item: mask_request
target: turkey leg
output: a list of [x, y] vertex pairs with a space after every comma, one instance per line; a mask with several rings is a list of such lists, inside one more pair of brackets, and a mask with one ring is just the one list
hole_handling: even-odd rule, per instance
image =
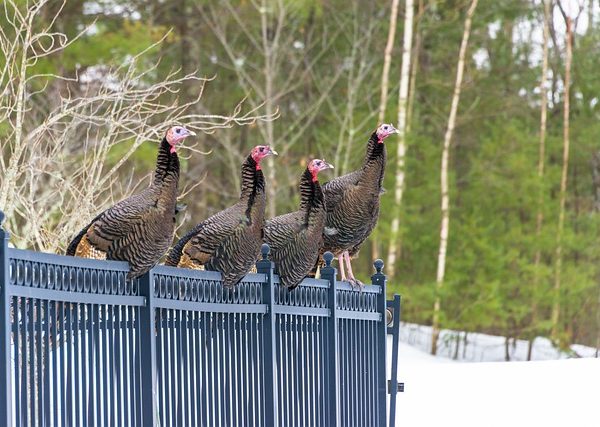
[[345, 258], [348, 271], [348, 280], [352, 287], [356, 288], [357, 287], [362, 290], [364, 286], [362, 282], [355, 278], [352, 271], [350, 255], [349, 255], [348, 251], [344, 251], [343, 253], [343, 257]]
[[338, 256], [338, 263], [340, 271], [341, 278], [340, 279], [341, 281], [345, 281], [346, 279], [344, 267], [344, 258], [343, 253]]

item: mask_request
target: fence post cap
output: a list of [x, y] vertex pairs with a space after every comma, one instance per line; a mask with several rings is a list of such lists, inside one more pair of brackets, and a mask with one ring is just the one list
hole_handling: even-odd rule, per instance
[[328, 251], [323, 254], [323, 257], [326, 265], [326, 267], [331, 267], [331, 263], [334, 257], [334, 255], [329, 251]]
[[382, 269], [383, 271], [384, 264], [383, 260], [379, 259], [378, 259], [376, 260], [375, 260], [373, 265], [374, 265], [377, 274], [382, 274]]
[[270, 248], [268, 244], [264, 243], [263, 243], [261, 247], [261, 250], [262, 260], [267, 260], [267, 258], [270, 252]]

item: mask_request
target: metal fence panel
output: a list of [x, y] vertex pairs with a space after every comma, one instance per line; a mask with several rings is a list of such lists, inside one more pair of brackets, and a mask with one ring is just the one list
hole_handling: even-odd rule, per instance
[[7, 246], [8, 233], [0, 228], [0, 413], [2, 426], [239, 426], [382, 427], [386, 425], [387, 376], [386, 371], [385, 277], [378, 262], [371, 284], [362, 291], [353, 290], [347, 282], [338, 282], [330, 253], [319, 279], [306, 279], [294, 292], [280, 287], [265, 244], [255, 274], [248, 274], [235, 289], [223, 288], [220, 274], [158, 266], [138, 280], [126, 281], [127, 263], [91, 260], [12, 249]]

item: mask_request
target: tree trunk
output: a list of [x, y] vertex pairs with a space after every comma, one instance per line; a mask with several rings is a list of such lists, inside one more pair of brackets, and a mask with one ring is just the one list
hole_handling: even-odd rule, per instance
[[[384, 123], [388, 96], [389, 77], [391, 62], [397, 24], [397, 18], [399, 6], [399, 0], [392, 0], [390, 15], [390, 24], [388, 33], [388, 37], [384, 53], [384, 63], [381, 81], [381, 89], [379, 110], [378, 123]], [[371, 239], [372, 255], [372, 259], [379, 258], [379, 248], [377, 239]]]
[[395, 186], [393, 216], [391, 226], [389, 251], [386, 265], [389, 267], [387, 271], [390, 278], [394, 277], [397, 255], [399, 230], [400, 210], [404, 188], [405, 174], [404, 167], [406, 147], [407, 102], [409, 85], [413, 27], [413, 13], [414, 11], [413, 0], [406, 0], [406, 7], [404, 25], [403, 50], [399, 89], [398, 112], [398, 117], [397, 128], [399, 132], [398, 138], [395, 181]]
[[[596, 214], [600, 214], [600, 151], [598, 151], [593, 155], [592, 162], [592, 170], [594, 193], [594, 209]], [[598, 307], [596, 311], [596, 350], [595, 357], [598, 358], [600, 351], [600, 277], [598, 280]]]
[[[407, 105], [406, 132], [410, 134], [411, 128], [414, 102], [416, 91], [415, 87], [416, 85], [416, 77], [419, 66], [419, 58], [422, 41], [422, 32], [419, 24], [425, 10], [424, 5], [424, 0], [418, 0], [418, 11], [415, 20], [415, 41], [412, 55], [411, 68], [409, 83], [409, 95]], [[398, 257], [400, 256], [401, 250], [401, 242], [398, 238]]]
[[479, 0], [472, 0], [471, 4], [467, 12], [457, 66], [456, 78], [446, 133], [445, 133], [441, 165], [441, 215], [440, 240], [437, 269], [436, 282], [436, 294], [434, 306], [431, 351], [431, 353], [435, 355], [437, 351], [437, 341], [439, 334], [441, 301], [439, 293], [444, 283], [447, 245], [449, 232], [449, 192], [448, 173], [449, 151], [455, 125], [458, 106], [460, 98], [466, 52], [468, 44], [473, 16]]
[[[551, 0], [544, 0], [544, 13], [542, 51], [543, 56], [542, 61], [542, 71], [540, 83], [541, 104], [540, 121], [540, 130], [539, 149], [537, 173], [539, 182], [538, 207], [536, 218], [536, 241], [539, 242], [543, 223], [543, 204], [544, 192], [542, 184], [545, 171], [545, 146], [547, 122], [547, 94], [548, 54], [549, 26]], [[533, 293], [531, 315], [531, 335], [528, 347], [527, 360], [531, 360], [533, 345], [537, 330], [536, 325], [538, 314], [539, 267], [541, 260], [541, 249], [537, 247], [534, 260], [534, 274], [532, 292]]]
[[570, 144], [569, 135], [569, 119], [570, 107], [569, 103], [570, 91], [570, 82], [572, 55], [572, 19], [566, 16], [566, 53], [565, 66], [564, 89], [563, 130], [563, 156], [559, 203], [559, 217], [558, 221], [556, 250], [554, 292], [554, 298], [551, 317], [551, 321], [552, 329], [551, 336], [556, 342], [559, 332], [560, 302], [562, 261], [562, 237], [564, 226], [567, 183]]

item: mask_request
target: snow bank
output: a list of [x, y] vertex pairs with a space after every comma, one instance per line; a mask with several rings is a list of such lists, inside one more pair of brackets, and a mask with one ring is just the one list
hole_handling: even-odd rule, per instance
[[[405, 383], [405, 392], [398, 395], [397, 414], [397, 426], [408, 427], [454, 427], [521, 427], [575, 427], [600, 426], [600, 359], [588, 358], [522, 362], [507, 362], [459, 363], [445, 357], [434, 357], [414, 347], [401, 342], [399, 352], [399, 380]], [[490, 350], [483, 353], [488, 356], [495, 353]]]

